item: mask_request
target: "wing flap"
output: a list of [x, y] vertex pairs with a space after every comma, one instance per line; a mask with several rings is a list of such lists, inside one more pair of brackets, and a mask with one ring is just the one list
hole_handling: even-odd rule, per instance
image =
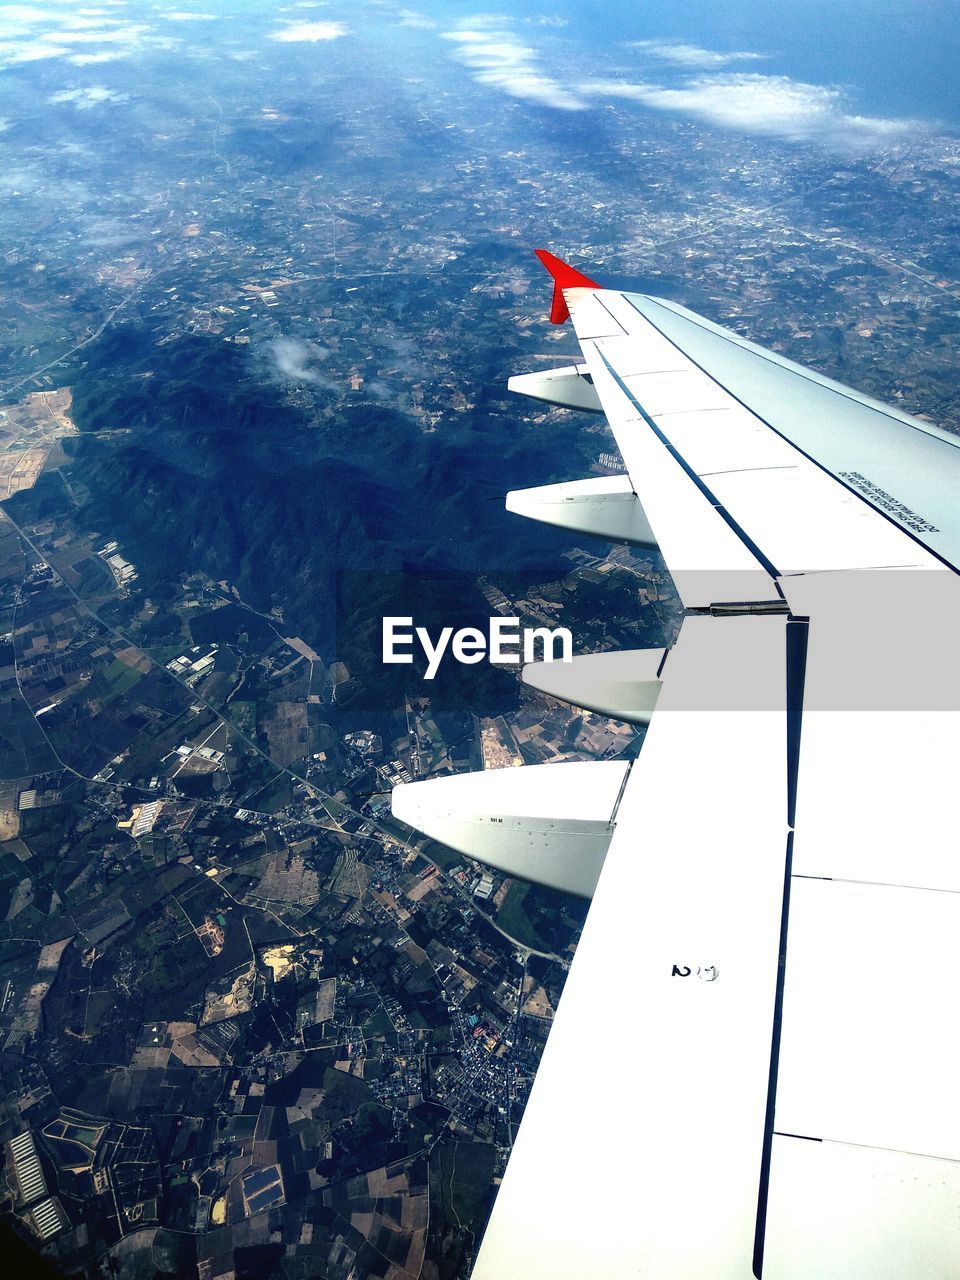
[[802, 459], [796, 466], [715, 473], [709, 480], [711, 491], [744, 529], [757, 539], [782, 578], [793, 574], [910, 567], [937, 569], [936, 561], [919, 545], [836, 485], [832, 479]]
[[[594, 1275], [614, 1280], [642, 1275], [664, 1280], [751, 1280], [777, 973], [786, 850], [785, 617], [688, 618], [667, 662], [660, 700], [621, 802], [617, 828], [474, 1272], [475, 1280], [577, 1280]], [[730, 711], [704, 710], [700, 695], [709, 691], [717, 668], [724, 671]]]
[[927, 1280], [953, 1280], [960, 1251], [960, 1164], [899, 1152], [863, 1148], [826, 1141], [816, 1142], [778, 1135], [773, 1144], [763, 1280], [830, 1280], [903, 1280], [907, 1277], [923, 1277]]
[[791, 894], [776, 1116], [777, 1131], [960, 1161], [960, 1109], [954, 1099], [960, 1051], [960, 1027], [952, 1012], [954, 1006], [956, 938], [960, 935], [960, 895], [955, 893], [794, 876]]

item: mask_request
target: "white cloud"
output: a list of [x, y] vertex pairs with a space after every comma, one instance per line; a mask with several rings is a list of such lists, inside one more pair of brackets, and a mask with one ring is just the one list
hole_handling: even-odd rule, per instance
[[14, 32], [3, 26], [3, 11], [0, 5], [0, 37], [8, 37], [0, 40], [0, 66], [57, 58], [64, 58], [75, 66], [84, 66], [117, 60], [147, 49], [175, 49], [181, 42], [174, 36], [153, 34], [154, 28], [142, 22], [132, 22], [116, 17], [105, 17], [102, 10], [77, 10], [73, 15], [15, 6], [16, 12], [22, 16], [33, 14], [29, 28], [22, 25]]
[[864, 149], [889, 143], [923, 128], [919, 121], [868, 116], [854, 113], [841, 89], [743, 70], [722, 70], [737, 62], [757, 62], [766, 55], [751, 51], [721, 52], [674, 40], [634, 41], [631, 47], [690, 74], [678, 83], [666, 85], [645, 80], [635, 82], [598, 78], [575, 84], [564, 83], [545, 72], [539, 52], [516, 39], [507, 19], [488, 14], [464, 19], [456, 28], [441, 35], [455, 46], [455, 56], [471, 73], [475, 80], [513, 96], [564, 110], [581, 110], [603, 99], [618, 98], [634, 101], [652, 109], [686, 115], [718, 127], [796, 141], [818, 141], [845, 148]]
[[443, 38], [456, 45], [455, 57], [469, 69], [477, 82], [499, 89], [510, 96], [563, 110], [581, 110], [587, 105], [580, 97], [541, 69], [539, 57], [535, 50], [515, 40], [502, 20], [481, 16], [465, 20], [465, 24], [456, 30], [442, 33]]
[[217, 21], [218, 15], [200, 12], [176, 10], [177, 11], [166, 11], [160, 12], [158, 16], [169, 21], [179, 22], [202, 21]]
[[0, 5], [0, 22], [21, 24], [28, 24], [56, 20], [56, 14], [50, 10], [29, 6], [11, 4], [9, 5]]
[[437, 24], [434, 20], [413, 10], [403, 9], [399, 13], [400, 20], [399, 25], [405, 27], [423, 29], [432, 29], [436, 28]]
[[87, 66], [125, 59], [130, 56], [132, 51], [115, 48], [93, 53], [76, 53], [69, 56], [66, 60], [75, 66]]
[[35, 24], [16, 21], [8, 21], [0, 12], [0, 42], [14, 41], [26, 38], [31, 38], [36, 35]]
[[0, 45], [0, 59], [8, 63], [25, 63], [64, 56], [70, 52], [69, 48], [54, 44], [42, 37], [27, 40], [14, 45]]
[[578, 86], [581, 93], [597, 97], [615, 97], [635, 101], [653, 109], [684, 114], [716, 126], [749, 133], [779, 137], [794, 141], [821, 141], [842, 147], [865, 148], [890, 142], [922, 127], [918, 121], [864, 116], [849, 113], [843, 93], [835, 88], [795, 81], [785, 76], [771, 76], [742, 72], [704, 76], [688, 80], [680, 87], [596, 79]]
[[329, 356], [329, 352], [315, 343], [291, 337], [279, 337], [270, 341], [268, 356], [274, 375], [285, 381], [316, 386], [342, 393], [342, 387], [315, 367]]
[[67, 29], [74, 30], [97, 30], [107, 27], [116, 27], [121, 25], [122, 20], [104, 15], [79, 15], [60, 18], [60, 25]]
[[628, 42], [628, 47], [637, 49], [675, 65], [690, 69], [701, 69], [705, 70], [718, 69], [735, 62], [763, 60], [765, 55], [755, 52], [736, 52], [722, 53], [679, 41], [644, 40]]
[[289, 24], [285, 27], [273, 32], [271, 38], [281, 42], [317, 42], [334, 40], [347, 34], [348, 28], [343, 22], [328, 22], [302, 22]]
[[50, 96], [47, 101], [52, 104], [72, 104], [78, 109], [88, 109], [98, 106], [114, 103], [121, 103], [127, 101], [127, 95], [119, 93], [104, 86], [88, 86], [80, 88], [59, 91]]
[[71, 30], [63, 29], [46, 33], [43, 38], [54, 43], [65, 44], [127, 44], [136, 43], [149, 32], [150, 28], [141, 24], [130, 24], [92, 30]]

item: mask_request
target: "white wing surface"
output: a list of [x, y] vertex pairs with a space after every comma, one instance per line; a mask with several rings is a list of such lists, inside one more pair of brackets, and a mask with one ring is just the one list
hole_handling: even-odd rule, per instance
[[[655, 538], [686, 609], [678, 641], [660, 662], [648, 733], [610, 820], [612, 834], [581, 941], [474, 1272], [478, 1280], [642, 1277], [646, 1280], [861, 1280], [956, 1277], [960, 1255], [960, 1112], [955, 1084], [960, 1058], [953, 952], [960, 930], [960, 880], [955, 801], [960, 730], [960, 440], [769, 353], [669, 302], [601, 288], [542, 251], [555, 282], [553, 319], [572, 318], [586, 363], [575, 383], [579, 408], [591, 383], [620, 448], [648, 542]], [[582, 493], [573, 527], [609, 527], [600, 492]], [[623, 697], [608, 670], [590, 706]], [[513, 509], [535, 513], [537, 503], [512, 496]], [[551, 498], [551, 523], [563, 523], [561, 507]]]

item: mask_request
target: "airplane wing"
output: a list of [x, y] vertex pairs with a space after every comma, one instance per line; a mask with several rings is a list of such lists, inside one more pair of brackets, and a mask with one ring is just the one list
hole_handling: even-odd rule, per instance
[[[572, 319], [585, 364], [511, 380], [517, 391], [606, 414], [627, 470], [623, 481], [575, 481], [509, 495], [508, 507], [548, 522], [660, 548], [685, 609], [677, 644], [667, 652], [599, 655], [524, 669], [526, 682], [578, 704], [649, 725], [633, 765], [552, 765], [508, 772], [531, 780], [539, 826], [524, 821], [521, 780], [507, 799], [491, 773], [397, 788], [394, 812], [464, 851], [551, 884], [551, 865], [562, 865], [565, 886], [593, 897], [587, 921], [473, 1274], [476, 1280], [642, 1277], [646, 1280], [893, 1280], [955, 1277], [960, 1250], [960, 1033], [954, 1011], [954, 940], [960, 936], [960, 866], [955, 831], [960, 702], [960, 440], [792, 363], [667, 301], [607, 289], [539, 250], [555, 281], [553, 320]], [[568, 789], [556, 776], [566, 767], [580, 771]], [[585, 840], [580, 796], [593, 824]]]

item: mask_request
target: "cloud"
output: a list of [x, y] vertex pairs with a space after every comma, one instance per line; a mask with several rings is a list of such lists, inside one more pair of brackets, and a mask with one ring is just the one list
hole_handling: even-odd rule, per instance
[[33, 6], [12, 5], [0, 5], [0, 22], [7, 24], [29, 25], [33, 23], [57, 20], [54, 11]]
[[271, 39], [282, 42], [317, 42], [334, 40], [347, 34], [348, 30], [347, 26], [341, 22], [328, 21], [324, 22], [305, 22], [291, 23], [271, 34]]
[[866, 150], [924, 130], [927, 126], [914, 119], [865, 116], [851, 111], [846, 95], [837, 87], [798, 81], [784, 75], [772, 75], [744, 70], [723, 70], [733, 63], [762, 61], [766, 55], [751, 51], [721, 52], [674, 40], [631, 41], [628, 46], [690, 74], [667, 85], [644, 80], [637, 82], [596, 78], [575, 87], [584, 98], [619, 98], [634, 101], [652, 109], [689, 116], [716, 127], [799, 142], [819, 142], [846, 150]]
[[68, 29], [77, 30], [91, 29], [96, 30], [105, 27], [116, 27], [122, 25], [122, 20], [105, 14], [78, 14], [71, 16], [62, 16], [59, 20], [59, 24]]
[[51, 104], [71, 104], [81, 110], [108, 104], [122, 103], [128, 100], [128, 95], [119, 93], [104, 86], [88, 86], [80, 88], [59, 91], [50, 96], [46, 101]]
[[466, 24], [455, 30], [442, 33], [442, 37], [456, 45], [455, 57], [468, 68], [477, 82], [499, 89], [510, 96], [558, 109], [571, 111], [584, 109], [587, 104], [575, 93], [542, 70], [536, 51], [514, 39], [508, 27], [500, 20], [481, 16], [465, 20]]
[[0, 59], [7, 63], [25, 63], [64, 56], [70, 52], [69, 48], [54, 44], [41, 37], [23, 42], [16, 45], [0, 45]]
[[674, 65], [690, 69], [718, 69], [735, 62], [763, 60], [767, 56], [756, 52], [735, 52], [723, 53], [676, 41], [653, 40], [629, 41], [627, 47], [638, 49]]
[[72, 64], [78, 66], [94, 65], [123, 59], [129, 57], [132, 50], [114, 49], [91, 53], [78, 53], [70, 55], [66, 60]]
[[387, 383], [378, 379], [368, 379], [364, 381], [363, 388], [367, 394], [375, 399], [382, 401], [387, 401], [393, 399], [396, 393], [394, 389]]
[[436, 28], [437, 24], [434, 20], [413, 10], [405, 9], [401, 9], [399, 15], [399, 25], [405, 27], [423, 29], [432, 29]]
[[146, 49], [175, 49], [181, 42], [173, 36], [153, 34], [154, 29], [146, 23], [128, 21], [121, 17], [108, 17], [103, 9], [85, 9], [69, 14], [25, 6], [0, 6], [0, 66], [8, 66], [47, 59], [64, 58], [77, 67], [117, 60]]
[[60, 29], [44, 34], [43, 39], [59, 44], [125, 44], [138, 43], [142, 37], [148, 34], [150, 28], [141, 24], [128, 24], [130, 25], [112, 26], [95, 30]]
[[635, 101], [654, 109], [688, 115], [719, 127], [796, 141], [822, 141], [843, 147], [863, 148], [891, 142], [922, 127], [918, 121], [854, 115], [847, 110], [845, 96], [836, 88], [795, 81], [785, 76], [770, 76], [742, 72], [692, 78], [679, 87], [596, 79], [578, 86], [581, 93], [599, 97], [615, 97]]
[[652, 109], [689, 116], [717, 127], [794, 141], [817, 141], [845, 149], [863, 150], [893, 142], [925, 128], [919, 121], [861, 115], [851, 110], [845, 94], [836, 87], [806, 83], [781, 75], [767, 75], [745, 70], [723, 70], [736, 62], [759, 62], [767, 55], [749, 50], [722, 52], [675, 40], [648, 40], [632, 42], [631, 47], [688, 74], [676, 84], [596, 78], [572, 84], [555, 79], [543, 69], [541, 54], [515, 37], [508, 20], [492, 15], [476, 15], [441, 35], [455, 46], [455, 58], [468, 68], [475, 80], [513, 96], [563, 110], [582, 110], [603, 99], [624, 98]]
[[315, 366], [326, 359], [329, 353], [326, 349], [308, 341], [287, 337], [279, 337], [270, 341], [268, 355], [274, 375], [285, 381], [322, 387], [342, 394], [342, 387], [320, 372]]
[[161, 11], [158, 16], [165, 20], [176, 22], [205, 21], [214, 21], [218, 20], [218, 15], [208, 13], [192, 11], [175, 10], [175, 11]]
[[691, 79], [677, 88], [667, 88], [659, 84], [634, 84], [617, 81], [593, 81], [580, 87], [582, 92], [634, 101], [659, 111], [676, 111], [722, 128], [783, 138], [793, 142], [826, 141], [839, 145], [872, 146], [915, 131], [919, 122], [850, 114], [841, 91], [821, 84], [809, 84], [782, 76], [760, 76], [746, 72], [733, 72]]

